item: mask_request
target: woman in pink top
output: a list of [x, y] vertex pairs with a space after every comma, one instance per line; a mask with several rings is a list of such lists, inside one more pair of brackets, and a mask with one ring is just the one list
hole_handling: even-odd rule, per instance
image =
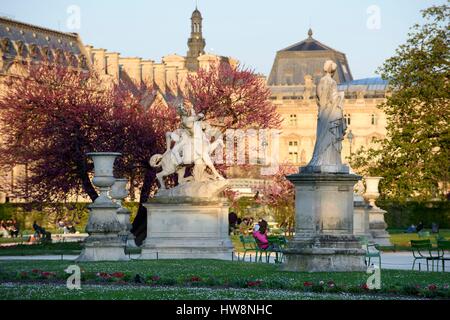
[[253, 232], [253, 236], [255, 239], [257, 244], [260, 249], [265, 250], [269, 247], [269, 242], [267, 236], [267, 223], [265, 220], [261, 220], [258, 225], [256, 225]]

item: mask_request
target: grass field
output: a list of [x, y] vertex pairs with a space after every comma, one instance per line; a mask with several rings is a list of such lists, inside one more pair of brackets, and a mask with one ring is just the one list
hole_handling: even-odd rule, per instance
[[[39, 244], [33, 245], [23, 244], [15, 246], [0, 247], [0, 256], [15, 256], [38, 255], [76, 255], [80, 253], [82, 249], [82, 245], [80, 243], [68, 242], [63, 243]], [[410, 240], [426, 239], [430, 239], [434, 242], [436, 242], [436, 235], [430, 235], [430, 237], [424, 238], [419, 238], [418, 234], [416, 233], [411, 234], [403, 233], [403, 230], [388, 230], [390, 234], [392, 243], [395, 247], [395, 251], [409, 251], [410, 245]], [[238, 236], [231, 236], [231, 239], [236, 252], [243, 252], [243, 248]], [[447, 230], [441, 230], [439, 234], [440, 236], [450, 240], [450, 230], [446, 229]], [[16, 239], [6, 238], [0, 238], [0, 244], [5, 243], [9, 243], [17, 241]], [[139, 253], [141, 249], [129, 249], [126, 253]], [[386, 250], [392, 250], [392, 248], [386, 248]]]
[[[225, 289], [207, 288], [160, 287], [134, 286], [131, 285], [123, 286], [88, 285], [82, 286], [81, 290], [69, 290], [63, 285], [33, 284], [23, 284], [19, 285], [11, 283], [0, 283], [0, 299], [9, 300], [22, 300], [26, 299], [35, 300], [326, 300], [380, 300], [405, 299], [405, 297], [396, 297], [382, 295], [335, 293], [337, 294], [327, 294], [300, 292], [295, 292], [288, 290], [270, 290], [240, 289], [229, 288]], [[419, 299], [415, 297], [413, 299]]]
[[[221, 299], [264, 299], [325, 299], [368, 299], [371, 295], [382, 299], [399, 297], [399, 295], [415, 298], [427, 297], [430, 285], [443, 290], [443, 296], [450, 296], [448, 286], [450, 282], [450, 273], [383, 270], [381, 276], [382, 288], [380, 292], [364, 291], [362, 285], [366, 283], [368, 276], [365, 272], [333, 273], [302, 273], [281, 271], [279, 266], [274, 265], [212, 260], [175, 260], [135, 261], [125, 262], [96, 262], [79, 264], [82, 271], [82, 291], [70, 293], [64, 286], [67, 275], [64, 271], [71, 263], [62, 261], [0, 261], [0, 299], [15, 299], [19, 298], [40, 299], [92, 299], [127, 299], [131, 298], [198, 299], [214, 298]], [[136, 285], [136, 274], [146, 280], [137, 290], [137, 295], [133, 295]], [[54, 273], [53, 277], [28, 276], [24, 278], [21, 274], [35, 275], [44, 273]], [[108, 277], [106, 281], [104, 275], [117, 274], [121, 274], [120, 279]], [[425, 295], [418, 294], [417, 287], [424, 291]], [[336, 290], [330, 290], [330, 282]]]

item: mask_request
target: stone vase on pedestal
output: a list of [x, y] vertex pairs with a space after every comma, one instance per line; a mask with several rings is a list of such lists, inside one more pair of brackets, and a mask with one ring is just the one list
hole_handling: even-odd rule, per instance
[[118, 236], [119, 232], [122, 230], [122, 226], [117, 218], [116, 210], [120, 208], [108, 196], [108, 192], [110, 188], [114, 183], [113, 170], [113, 165], [116, 157], [122, 155], [119, 153], [98, 152], [86, 154], [94, 160], [94, 177], [92, 182], [100, 191], [99, 197], [88, 207], [90, 212], [88, 223], [86, 227], [86, 231], [89, 235], [85, 240], [83, 249], [76, 261], [112, 261], [129, 260], [124, 252], [124, 247]]
[[376, 200], [380, 197], [379, 188], [379, 183], [382, 177], [365, 177], [366, 191], [364, 197], [369, 203], [369, 229], [373, 239], [374, 243], [383, 246], [391, 246], [390, 237], [388, 232], [386, 231], [387, 225], [383, 216], [388, 212], [376, 206]]
[[122, 230], [119, 234], [119, 238], [129, 247], [136, 247], [135, 240], [135, 236], [131, 232], [132, 226], [130, 222], [130, 211], [122, 205], [122, 201], [128, 196], [128, 191], [126, 187], [128, 182], [128, 179], [116, 179], [112, 187], [110, 194], [112, 198], [120, 207], [117, 211], [117, 215], [118, 219], [122, 226]]
[[353, 174], [343, 173], [316, 173], [305, 171], [286, 177], [295, 185], [296, 203], [296, 218], [295, 237], [285, 252], [286, 256], [286, 264], [282, 266], [284, 270], [293, 271], [321, 272], [340, 271], [360, 271], [365, 270], [364, 259], [364, 251], [353, 233], [353, 188], [355, 184], [361, 177]]

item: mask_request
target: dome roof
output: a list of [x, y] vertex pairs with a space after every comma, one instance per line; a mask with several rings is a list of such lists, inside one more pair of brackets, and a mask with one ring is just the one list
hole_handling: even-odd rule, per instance
[[337, 65], [337, 71], [335, 75], [335, 79], [338, 84], [345, 82], [353, 81], [346, 55], [328, 46], [313, 38], [313, 33], [311, 29], [308, 32], [308, 38], [300, 42], [294, 44], [277, 52], [276, 56], [268, 81], [268, 85], [300, 85], [305, 83], [305, 76], [310, 75], [315, 83], [323, 76], [323, 67], [326, 60], [333, 60]]

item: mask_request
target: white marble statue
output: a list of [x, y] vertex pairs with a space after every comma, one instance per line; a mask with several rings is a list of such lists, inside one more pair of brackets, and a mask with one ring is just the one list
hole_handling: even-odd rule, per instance
[[[153, 156], [150, 160], [150, 165], [157, 168], [161, 167], [162, 171], [157, 174], [157, 178], [160, 184], [162, 190], [167, 190], [164, 182], [164, 178], [176, 172], [178, 176], [178, 184], [183, 185], [189, 182], [201, 182], [219, 180], [225, 180], [215, 168], [210, 155], [220, 146], [224, 144], [221, 138], [211, 142], [211, 137], [216, 130], [203, 120], [204, 116], [202, 113], [196, 114], [192, 107], [188, 112], [183, 105], [179, 103], [177, 110], [181, 118], [181, 127], [175, 131], [166, 133], [166, 152], [162, 155], [158, 154]], [[191, 176], [185, 178], [185, 170], [187, 165], [194, 165]]]
[[319, 110], [317, 125], [316, 141], [312, 159], [306, 168], [319, 168], [318, 171], [327, 172], [340, 172], [343, 166], [341, 158], [342, 142], [346, 132], [347, 126], [343, 114], [343, 106], [344, 94], [337, 91], [337, 84], [333, 77], [336, 70], [337, 66], [332, 60], [327, 60], [324, 66], [325, 75], [321, 79], [317, 87], [317, 102]]

